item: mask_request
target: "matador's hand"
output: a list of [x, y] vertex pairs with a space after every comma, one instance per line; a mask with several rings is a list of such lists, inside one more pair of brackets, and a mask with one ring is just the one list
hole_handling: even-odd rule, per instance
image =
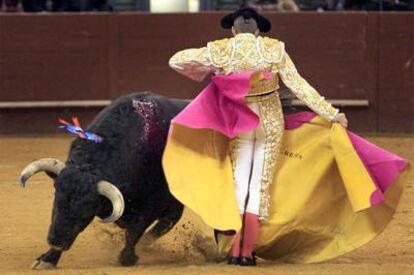
[[335, 116], [334, 121], [339, 123], [342, 126], [346, 128], [348, 127], [348, 121], [344, 113], [339, 113]]

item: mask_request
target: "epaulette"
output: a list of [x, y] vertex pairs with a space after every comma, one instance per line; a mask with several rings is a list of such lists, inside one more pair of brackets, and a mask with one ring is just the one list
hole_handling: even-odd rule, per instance
[[269, 63], [277, 63], [281, 61], [285, 52], [284, 42], [271, 38], [267, 37], [263, 37], [259, 36], [258, 39], [258, 44], [259, 52], [265, 61]]
[[212, 62], [213, 66], [218, 67], [223, 67], [229, 64], [229, 63], [232, 59], [234, 55], [234, 49], [232, 41], [234, 39], [230, 39], [226, 38], [224, 39], [217, 40], [207, 43], [207, 47], [211, 62]]

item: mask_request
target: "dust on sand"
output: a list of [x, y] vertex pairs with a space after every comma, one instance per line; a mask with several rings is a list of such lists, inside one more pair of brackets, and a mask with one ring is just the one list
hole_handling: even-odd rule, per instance
[[[319, 264], [289, 264], [274, 262], [260, 262], [258, 268], [247, 268], [228, 266], [222, 262], [218, 263], [211, 229], [206, 226], [191, 211], [186, 211], [178, 225], [169, 233], [150, 246], [141, 245], [137, 247], [140, 258], [139, 265], [127, 268], [119, 266], [117, 260], [118, 254], [123, 245], [123, 236], [121, 230], [114, 226], [94, 222], [80, 235], [70, 251], [63, 254], [58, 269], [46, 273], [49, 274], [214, 274], [344, 274], [414, 274], [414, 173], [410, 174], [410, 182], [407, 186], [393, 221], [379, 237], [364, 247], [344, 256]], [[0, 137], [0, 208], [2, 215], [0, 222], [0, 273], [42, 274], [47, 272], [29, 270], [32, 261], [47, 250], [46, 238], [49, 224], [54, 190], [51, 179], [44, 175], [37, 175], [30, 179], [26, 188], [22, 190], [18, 184], [18, 177], [22, 168], [31, 161], [45, 157], [53, 157], [65, 160], [71, 138], [57, 136], [55, 137]], [[391, 137], [368, 137], [368, 139], [380, 146], [414, 162], [414, 136]]]

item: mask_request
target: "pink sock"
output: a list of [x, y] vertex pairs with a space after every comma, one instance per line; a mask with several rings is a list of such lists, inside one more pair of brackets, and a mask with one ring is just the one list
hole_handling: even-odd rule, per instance
[[232, 248], [231, 246], [231, 251], [230, 255], [233, 257], [240, 257], [240, 232], [237, 232], [237, 233], [233, 241]]
[[[240, 241], [241, 233], [239, 230], [236, 235], [233, 241], [233, 243], [231, 249], [230, 255], [234, 257], [240, 257], [241, 250], [240, 249]], [[240, 215], [241, 219], [243, 219], [243, 215]]]
[[246, 212], [245, 217], [244, 225], [243, 244], [242, 249], [241, 256], [246, 257], [253, 258], [252, 251], [253, 253], [253, 247], [256, 241], [258, 236], [260, 223], [259, 222], [259, 218], [257, 215], [250, 213]]

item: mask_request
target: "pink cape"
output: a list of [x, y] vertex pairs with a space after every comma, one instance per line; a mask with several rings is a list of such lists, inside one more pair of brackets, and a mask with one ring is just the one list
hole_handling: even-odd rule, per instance
[[171, 121], [175, 123], [191, 128], [200, 129], [205, 128], [215, 130], [230, 138], [236, 137], [242, 132], [247, 132], [256, 128], [259, 123], [259, 117], [245, 104], [244, 99], [249, 92], [250, 82], [253, 72], [240, 73], [229, 75], [221, 75], [213, 76], [210, 84], [182, 111]]

